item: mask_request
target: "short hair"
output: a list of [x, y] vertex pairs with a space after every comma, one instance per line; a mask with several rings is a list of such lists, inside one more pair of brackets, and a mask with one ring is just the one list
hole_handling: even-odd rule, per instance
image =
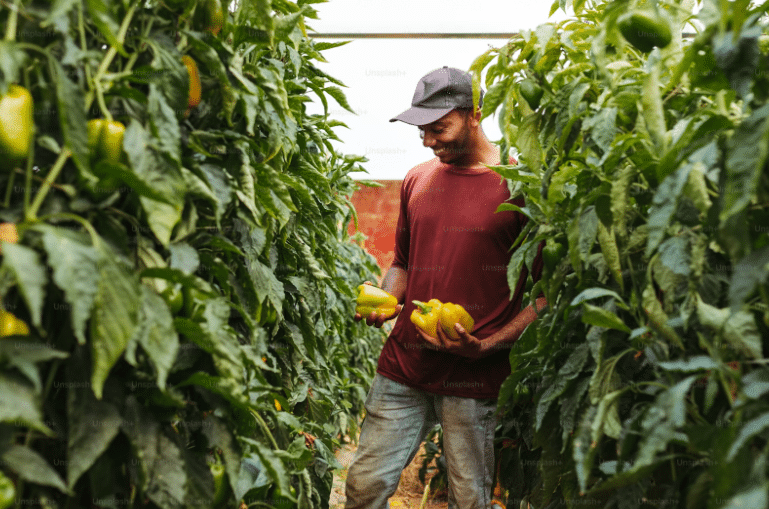
[[479, 108], [475, 110], [471, 107], [465, 107], [455, 108], [455, 110], [465, 117], [472, 116], [473, 116], [475, 112], [480, 110], [480, 105]]

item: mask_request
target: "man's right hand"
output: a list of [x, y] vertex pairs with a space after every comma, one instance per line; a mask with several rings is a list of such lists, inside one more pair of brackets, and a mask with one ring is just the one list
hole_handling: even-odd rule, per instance
[[[396, 308], [394, 312], [390, 315], [378, 314], [373, 310], [369, 316], [365, 317], [366, 324], [370, 326], [373, 325], [378, 328], [381, 328], [385, 322], [398, 316], [403, 306], [399, 304]], [[358, 312], [354, 316], [354, 321], [359, 321], [364, 318]]]

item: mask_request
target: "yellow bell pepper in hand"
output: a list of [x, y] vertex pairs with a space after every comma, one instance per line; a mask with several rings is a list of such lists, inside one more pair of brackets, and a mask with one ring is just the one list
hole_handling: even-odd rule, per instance
[[450, 303], [444, 303], [441, 308], [440, 317], [440, 323], [443, 330], [450, 339], [455, 340], [460, 340], [460, 335], [455, 328], [455, 324], [459, 323], [469, 334], [473, 332], [474, 324], [474, 320], [469, 314], [461, 305]]
[[418, 308], [413, 310], [410, 319], [417, 327], [425, 332], [432, 337], [437, 337], [437, 327], [440, 320], [440, 314], [443, 304], [437, 299], [431, 299], [426, 303], [416, 300], [412, 301]]
[[356, 313], [364, 318], [368, 317], [373, 310], [379, 315], [391, 316], [394, 313], [398, 305], [397, 299], [392, 295], [385, 291], [372, 285], [365, 284], [358, 287], [359, 292], [356, 303]]

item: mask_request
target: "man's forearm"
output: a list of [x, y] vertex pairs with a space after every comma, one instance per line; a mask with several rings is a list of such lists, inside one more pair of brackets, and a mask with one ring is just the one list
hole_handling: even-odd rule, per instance
[[491, 353], [495, 350], [506, 348], [510, 348], [523, 332], [537, 317], [537, 311], [541, 312], [547, 305], [547, 301], [543, 296], [535, 300], [536, 310], [530, 305], [525, 308], [511, 321], [500, 330], [491, 336], [483, 340], [483, 345], [485, 351]]
[[388, 270], [383, 279], [381, 284], [381, 288], [397, 298], [399, 303], [402, 303], [405, 298], [407, 277], [407, 271], [397, 266], [391, 266]]

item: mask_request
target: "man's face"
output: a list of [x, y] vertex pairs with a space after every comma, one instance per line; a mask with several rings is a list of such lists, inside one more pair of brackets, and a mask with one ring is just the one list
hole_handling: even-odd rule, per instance
[[458, 165], [466, 164], [471, 155], [472, 148], [471, 143], [471, 128], [470, 124], [472, 117], [468, 114], [459, 111], [453, 110], [442, 118], [430, 124], [419, 126], [420, 134], [424, 146], [432, 149], [434, 153], [442, 163]]

